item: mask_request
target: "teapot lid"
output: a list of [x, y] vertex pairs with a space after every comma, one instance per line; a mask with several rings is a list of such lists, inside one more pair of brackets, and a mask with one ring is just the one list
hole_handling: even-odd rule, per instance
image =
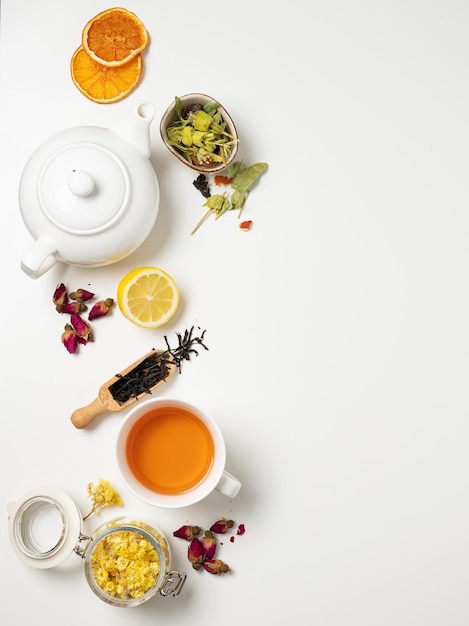
[[127, 210], [130, 193], [130, 180], [126, 167], [117, 155], [104, 146], [93, 142], [76, 142], [61, 148], [52, 153], [45, 162], [40, 172], [37, 185], [38, 199], [42, 210], [49, 220], [62, 230], [75, 234], [94, 234], [111, 226]]

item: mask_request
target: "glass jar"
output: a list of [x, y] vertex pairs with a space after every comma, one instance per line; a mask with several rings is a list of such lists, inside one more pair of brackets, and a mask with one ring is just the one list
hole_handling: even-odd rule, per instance
[[83, 521], [81, 512], [70, 497], [64, 492], [54, 489], [37, 489], [24, 494], [18, 502], [8, 504], [10, 541], [15, 552], [28, 565], [38, 568], [49, 568], [58, 565], [74, 552], [83, 558], [86, 579], [92, 591], [103, 601], [113, 606], [128, 607], [140, 605], [156, 595], [177, 597], [185, 582], [186, 574], [170, 570], [171, 558], [169, 543], [157, 527], [129, 516], [115, 518], [102, 525], [90, 536], [83, 534]]

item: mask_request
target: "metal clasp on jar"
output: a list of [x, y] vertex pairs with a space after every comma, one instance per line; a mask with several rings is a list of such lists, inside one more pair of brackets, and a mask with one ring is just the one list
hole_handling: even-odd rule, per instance
[[165, 577], [165, 581], [162, 587], [159, 592], [161, 596], [168, 596], [177, 597], [182, 589], [185, 583], [187, 577], [187, 573], [182, 573], [172, 570], [167, 573]]
[[[80, 534], [78, 538], [78, 540], [74, 548], [73, 549], [74, 552], [82, 558], [85, 558], [86, 551], [92, 538], [91, 537], [86, 535]], [[83, 548], [82, 544], [86, 541], [86, 545]]]

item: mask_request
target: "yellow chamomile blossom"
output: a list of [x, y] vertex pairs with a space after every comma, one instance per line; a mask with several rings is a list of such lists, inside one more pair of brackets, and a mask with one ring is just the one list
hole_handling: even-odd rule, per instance
[[87, 487], [88, 495], [90, 497], [92, 504], [92, 509], [84, 519], [90, 517], [93, 513], [97, 513], [99, 509], [111, 506], [122, 506], [123, 502], [118, 492], [111, 487], [109, 481], [100, 478], [97, 484], [89, 483]]

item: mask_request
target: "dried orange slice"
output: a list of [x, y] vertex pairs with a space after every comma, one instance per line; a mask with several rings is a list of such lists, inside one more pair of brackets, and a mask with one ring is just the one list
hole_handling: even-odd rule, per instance
[[117, 102], [131, 93], [139, 83], [143, 72], [143, 64], [141, 55], [137, 55], [124, 65], [118, 66], [106, 66], [98, 63], [88, 55], [81, 45], [75, 52], [71, 60], [71, 75], [74, 83], [81, 93], [94, 102], [102, 104]]
[[89, 56], [97, 62], [111, 67], [124, 65], [143, 51], [149, 43], [149, 36], [142, 23], [136, 15], [123, 8], [111, 8], [98, 14], [87, 23], [82, 32], [82, 45]]

